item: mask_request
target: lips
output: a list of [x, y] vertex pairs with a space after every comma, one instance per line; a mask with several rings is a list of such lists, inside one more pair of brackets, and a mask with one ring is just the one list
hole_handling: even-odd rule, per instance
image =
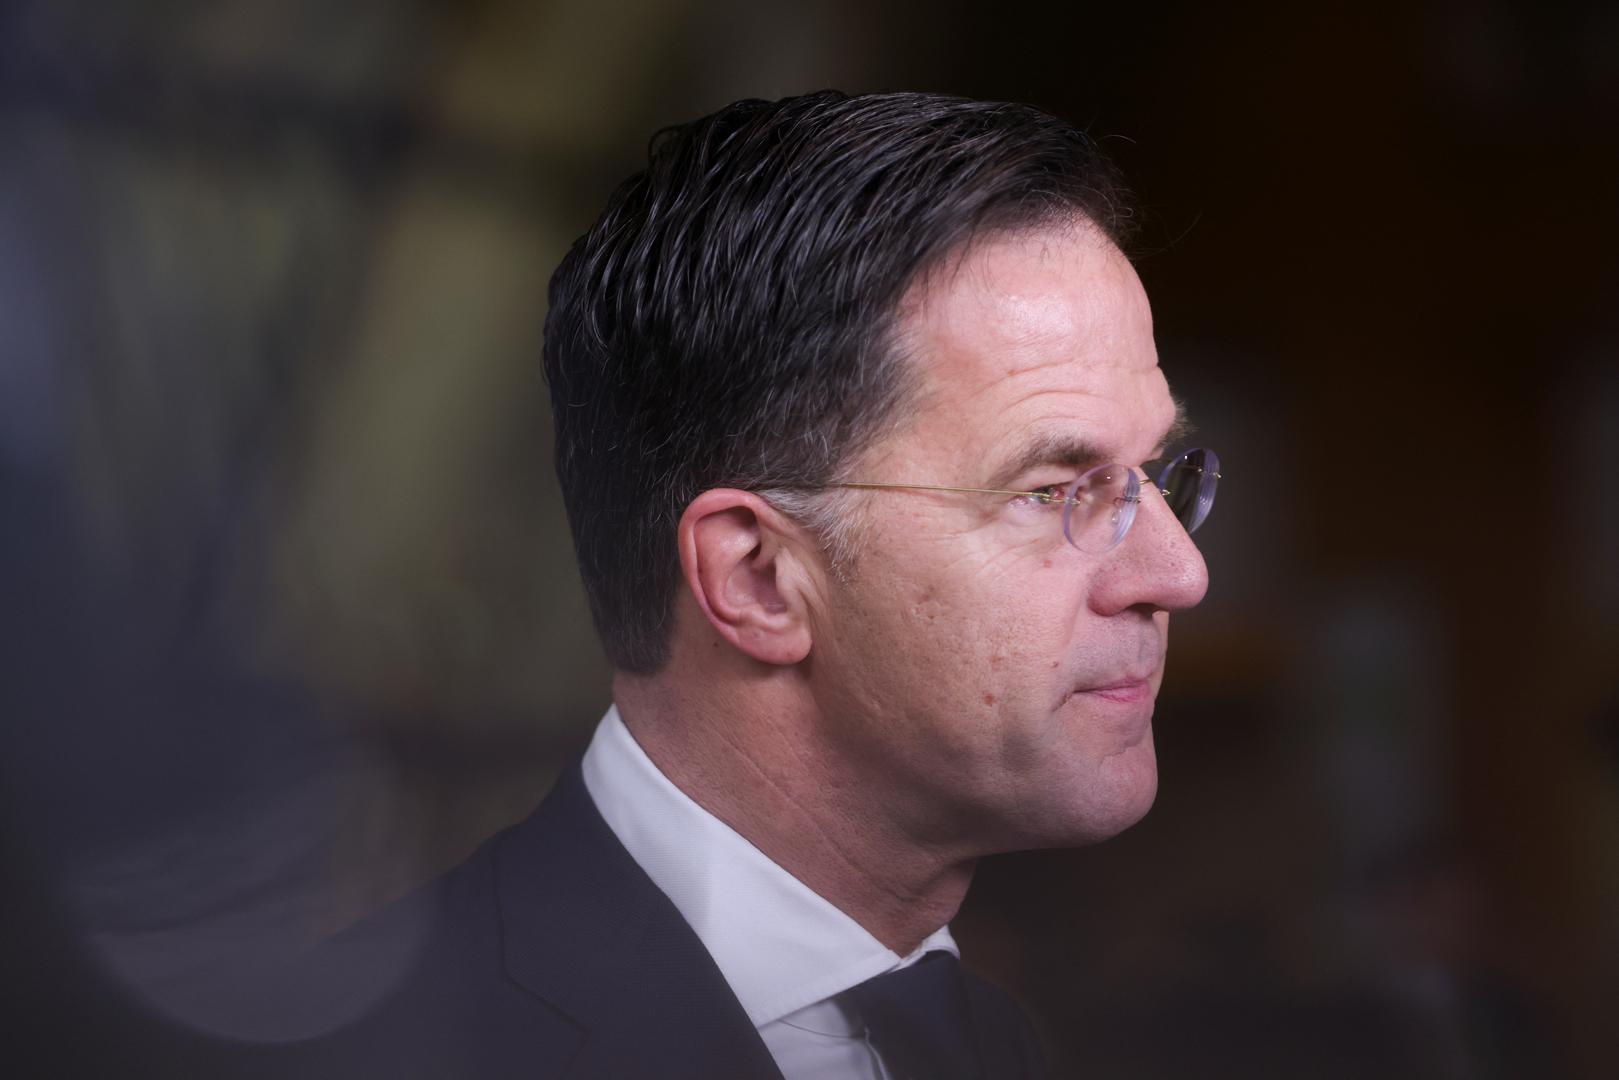
[[1130, 678], [1111, 682], [1107, 684], [1080, 688], [1079, 693], [1123, 704], [1133, 703], [1151, 699], [1153, 693], [1151, 683], [1145, 679]]
[[1103, 700], [1120, 704], [1151, 703], [1156, 698], [1152, 678], [1157, 668], [1133, 665], [1122, 670], [1116, 668], [1113, 673], [1091, 678], [1066, 692], [1064, 702], [1077, 697], [1094, 700]]

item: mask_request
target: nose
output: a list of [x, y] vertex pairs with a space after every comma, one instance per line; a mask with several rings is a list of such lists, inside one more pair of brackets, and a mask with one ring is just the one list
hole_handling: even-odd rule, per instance
[[1207, 566], [1198, 548], [1157, 490], [1144, 486], [1136, 517], [1122, 541], [1104, 557], [1093, 582], [1089, 605], [1100, 615], [1113, 615], [1130, 608], [1144, 606], [1154, 610], [1174, 611], [1192, 608], [1204, 598], [1208, 584]]

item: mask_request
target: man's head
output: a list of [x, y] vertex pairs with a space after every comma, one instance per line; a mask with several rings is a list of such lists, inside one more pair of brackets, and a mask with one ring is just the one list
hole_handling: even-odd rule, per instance
[[1146, 297], [1117, 244], [1130, 219], [1116, 175], [1085, 136], [1032, 108], [908, 93], [852, 98], [823, 93], [776, 103], [744, 102], [656, 139], [648, 168], [625, 183], [553, 278], [546, 346], [562, 484], [593, 614], [614, 666], [629, 677], [659, 674], [682, 636], [724, 655], [719, 677], [743, 689], [787, 672], [819, 718], [816, 736], [841, 764], [835, 782], [884, 784], [896, 822], [920, 841], [974, 827], [990, 847], [1099, 838], [1129, 824], [1150, 806], [1155, 780], [1149, 720], [1163, 661], [1168, 610], [1196, 603], [1206, 583], [1201, 559], [1162, 501], [1144, 499], [1131, 534], [1111, 553], [1087, 556], [1067, 544], [1053, 507], [991, 495], [835, 489], [846, 481], [1038, 490], [1107, 460], [1134, 465], [1154, 456], [1176, 426], [1176, 409], [1157, 366]]
[[655, 138], [648, 167], [621, 185], [592, 229], [575, 244], [552, 279], [545, 351], [556, 429], [556, 462], [593, 617], [615, 669], [649, 675], [666, 661], [680, 575], [674, 527], [691, 498], [711, 487], [812, 490], [838, 478], [893, 418], [916, 377], [894, 336], [897, 303], [918, 275], [978, 233], [1083, 217], [1117, 240], [1130, 220], [1117, 176], [1084, 135], [1032, 108], [917, 94], [847, 96], [823, 93], [778, 102], [746, 101]]

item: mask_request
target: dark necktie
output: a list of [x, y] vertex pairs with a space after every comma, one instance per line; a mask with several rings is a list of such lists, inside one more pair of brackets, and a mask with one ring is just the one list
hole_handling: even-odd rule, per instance
[[892, 1073], [902, 1080], [977, 1080], [1040, 1076], [1039, 1053], [1026, 1022], [1007, 998], [982, 983], [975, 993], [956, 958], [947, 951], [933, 951], [911, 966], [873, 978], [847, 991], [847, 996], [862, 1015], [871, 1041]]

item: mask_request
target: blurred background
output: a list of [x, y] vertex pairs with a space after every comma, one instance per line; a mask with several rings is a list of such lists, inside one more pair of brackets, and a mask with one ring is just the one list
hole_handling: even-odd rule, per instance
[[409, 954], [345, 967], [310, 944], [455, 862], [535, 804], [609, 701], [554, 481], [539, 352], [548, 273], [659, 129], [735, 100], [815, 90], [929, 89], [1036, 103], [1091, 130], [1127, 170], [1147, 213], [1138, 266], [1154, 302], [1164, 368], [1225, 467], [1220, 510], [1199, 535], [1214, 581], [1204, 606], [1177, 619], [1171, 669], [1157, 715], [1162, 793], [1147, 821], [1105, 846], [991, 859], [956, 924], [969, 962], [1019, 995], [1043, 1032], [1059, 1077], [1614, 1077], [1619, 1061], [1619, 497], [1619, 9], [1610, 3], [1110, 4], [692, 0], [74, 2], [13, 0], [0, 15], [0, 659], [0, 996], [9, 1061], [41, 1054], [38, 1075], [178, 1075], [220, 1071], [225, 1048], [281, 1044], [341, 1027], [384, 993]]

